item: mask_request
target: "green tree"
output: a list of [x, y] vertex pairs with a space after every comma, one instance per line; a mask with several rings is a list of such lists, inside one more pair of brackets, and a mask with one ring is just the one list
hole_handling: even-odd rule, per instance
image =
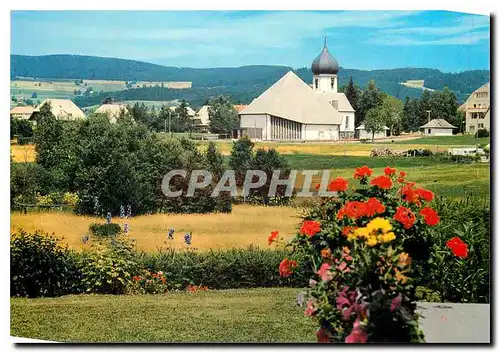
[[364, 122], [367, 112], [371, 109], [381, 105], [382, 101], [382, 95], [380, 91], [376, 86], [374, 81], [370, 80], [368, 84], [363, 91], [359, 100], [359, 107], [358, 107], [356, 120], [360, 123]]
[[221, 95], [211, 100], [209, 104], [209, 110], [208, 108], [210, 123], [209, 121], [210, 132], [218, 134], [231, 134], [233, 130], [239, 128], [239, 117], [237, 112], [234, 108], [230, 99], [229, 96]]
[[192, 122], [189, 116], [187, 108], [187, 102], [183, 99], [180, 104], [171, 115], [171, 132], [187, 132], [191, 131], [192, 127]]
[[401, 121], [403, 114], [403, 103], [398, 99], [392, 96], [384, 95], [382, 99], [382, 102], [379, 108], [387, 126], [390, 128], [390, 135], [397, 133], [398, 135], [401, 127]]
[[379, 132], [384, 131], [385, 117], [384, 117], [382, 109], [378, 108], [373, 108], [367, 111], [366, 116], [364, 123], [366, 131], [370, 132], [372, 135], [372, 142], [374, 141], [374, 137], [375, 133]]
[[344, 92], [353, 109], [357, 111], [359, 106], [359, 102], [358, 102], [360, 91], [359, 93], [359, 89], [356, 85], [355, 87], [352, 77], [350, 75], [349, 84], [345, 87]]
[[224, 172], [224, 158], [218, 149], [213, 141], [210, 141], [208, 147], [206, 151], [205, 156], [207, 162], [208, 170], [212, 173], [214, 180], [218, 181]]
[[229, 165], [230, 169], [234, 170], [236, 179], [237, 186], [242, 186], [243, 184], [246, 173], [247, 170], [251, 169], [252, 165], [253, 157], [254, 153], [253, 152], [254, 143], [246, 136], [234, 142], [233, 142], [231, 154], [229, 160]]

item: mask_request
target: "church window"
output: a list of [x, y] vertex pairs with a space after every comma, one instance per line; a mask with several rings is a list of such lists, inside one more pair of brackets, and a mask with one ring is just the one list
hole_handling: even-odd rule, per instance
[[315, 87], [317, 90], [318, 86], [318, 80], [316, 77], [315, 82]]
[[333, 89], [334, 88], [335, 78], [331, 78], [331, 89]]

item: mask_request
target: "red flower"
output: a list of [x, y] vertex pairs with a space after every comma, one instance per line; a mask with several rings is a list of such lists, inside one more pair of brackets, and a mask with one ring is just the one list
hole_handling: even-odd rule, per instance
[[348, 188], [348, 181], [345, 179], [341, 177], [337, 177], [336, 179], [332, 180], [328, 186], [328, 190], [331, 191], [346, 191]]
[[416, 189], [415, 191], [419, 197], [428, 202], [432, 201], [434, 198], [434, 194], [432, 191], [419, 188], [420, 189]]
[[135, 277], [134, 275], [132, 279], [135, 281], [140, 281], [141, 279], [141, 277], [136, 275]]
[[420, 197], [419, 193], [415, 190], [413, 189], [414, 183], [408, 183], [400, 189], [400, 193], [402, 194], [404, 200], [412, 204], [420, 205]]
[[294, 260], [288, 260], [286, 257], [279, 265], [279, 270], [280, 276], [285, 277], [289, 277], [298, 266], [297, 262]]
[[317, 337], [317, 342], [322, 343], [330, 343], [330, 338], [328, 332], [325, 328], [321, 327], [316, 333]]
[[392, 180], [388, 177], [384, 175], [383, 176], [379, 176], [371, 180], [371, 185], [374, 185], [382, 189], [390, 189], [392, 186]]
[[371, 175], [373, 171], [369, 167], [365, 165], [365, 166], [357, 168], [356, 169], [356, 170], [353, 177], [356, 179], [363, 179], [363, 178], [371, 176]]
[[440, 218], [436, 211], [429, 207], [425, 207], [418, 213], [424, 217], [425, 223], [429, 226], [433, 226], [439, 223], [440, 219]]
[[412, 211], [410, 209], [403, 206], [399, 206], [396, 210], [396, 212], [394, 216], [394, 219], [399, 222], [407, 229], [411, 228], [414, 225], [416, 218]]
[[277, 231], [272, 231], [268, 238], [268, 242], [270, 246], [278, 237], [279, 236], [279, 232]]
[[366, 203], [366, 215], [370, 217], [374, 216], [377, 213], [384, 213], [385, 211], [385, 207], [378, 199], [374, 198], [370, 198]]
[[321, 231], [320, 225], [321, 224], [317, 222], [312, 220], [306, 220], [308, 221], [304, 221], [300, 229], [300, 233], [303, 234], [307, 235], [310, 237], [314, 236], [317, 233]]
[[466, 258], [468, 255], [468, 248], [467, 244], [462, 241], [459, 237], [455, 237], [446, 242], [446, 246], [451, 249], [455, 256], [462, 258]]
[[384, 169], [384, 171], [385, 175], [390, 176], [394, 175], [396, 172], [396, 168], [392, 168], [388, 166]]
[[356, 227], [348, 226], [344, 226], [342, 230], [342, 234], [347, 237], [350, 233], [356, 229]]

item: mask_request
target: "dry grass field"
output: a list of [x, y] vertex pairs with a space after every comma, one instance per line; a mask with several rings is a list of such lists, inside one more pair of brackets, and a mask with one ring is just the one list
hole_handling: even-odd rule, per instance
[[11, 144], [11, 153], [12, 157], [15, 162], [34, 162], [36, 154], [35, 153], [35, 149], [34, 145], [23, 145]]
[[[178, 249], [186, 248], [182, 238], [186, 232], [192, 232], [193, 239], [192, 246], [201, 250], [214, 249], [244, 248], [252, 244], [262, 247], [268, 247], [267, 238], [270, 232], [278, 229], [285, 238], [292, 237], [299, 222], [298, 209], [290, 207], [274, 207], [239, 205], [234, 205], [232, 214], [200, 214], [178, 215], [159, 214], [135, 217], [129, 220], [130, 238], [135, 239], [137, 248], [149, 252], [157, 251], [159, 247], [171, 246]], [[87, 234], [89, 225], [94, 222], [104, 222], [104, 220], [93, 217], [79, 216], [69, 213], [55, 212], [35, 212], [24, 214], [17, 212], [11, 213], [11, 233], [21, 228], [30, 232], [40, 230], [64, 238], [62, 242], [77, 250], [90, 246], [82, 243], [82, 237]], [[169, 228], [174, 228], [177, 235], [174, 240], [165, 245], [167, 234]], [[114, 217], [113, 221], [123, 225], [124, 221]]]

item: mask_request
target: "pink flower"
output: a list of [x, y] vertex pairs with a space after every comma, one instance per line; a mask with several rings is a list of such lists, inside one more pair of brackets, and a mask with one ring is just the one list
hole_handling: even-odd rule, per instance
[[331, 265], [327, 263], [323, 263], [317, 273], [321, 278], [324, 282], [330, 281], [333, 279], [333, 275], [331, 271]]
[[397, 297], [393, 298], [391, 302], [390, 311], [393, 312], [401, 306], [401, 302], [402, 298], [400, 293]]
[[308, 317], [313, 316], [316, 310], [313, 304], [314, 304], [313, 300], [309, 300], [307, 303], [306, 310], [304, 312], [304, 316]]
[[309, 284], [311, 287], [316, 285], [317, 283], [317, 281], [313, 279], [310, 279], [309, 282]]
[[346, 337], [345, 342], [346, 343], [366, 343], [367, 341], [367, 334], [360, 326], [359, 319], [356, 319], [353, 325], [353, 329], [351, 332], [351, 334]]
[[344, 273], [346, 273], [350, 271], [350, 269], [347, 265], [346, 262], [342, 261], [338, 267], [337, 265], [337, 269], [343, 272]]

